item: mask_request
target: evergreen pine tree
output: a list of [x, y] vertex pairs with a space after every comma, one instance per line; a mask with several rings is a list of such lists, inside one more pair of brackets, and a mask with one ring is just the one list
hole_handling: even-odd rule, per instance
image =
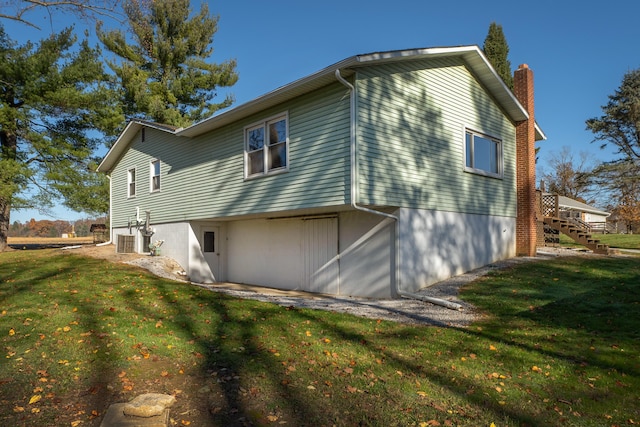
[[98, 35], [107, 50], [115, 54], [117, 60], [109, 63], [121, 86], [122, 101], [127, 119], [140, 118], [178, 127], [185, 127], [210, 116], [219, 109], [230, 105], [233, 99], [229, 96], [219, 103], [212, 103], [218, 87], [230, 87], [237, 81], [236, 63], [234, 59], [216, 65], [208, 60], [213, 52], [211, 45], [217, 29], [218, 17], [209, 16], [207, 4], [203, 3], [199, 12], [192, 16], [189, 0], [156, 0], [152, 2], [141, 0], [125, 0], [124, 6], [134, 43], [128, 41], [124, 32], [118, 30], [105, 32], [98, 28]]
[[[11, 208], [36, 208], [45, 209], [61, 198], [66, 205], [65, 195], [79, 203], [84, 196], [76, 197], [74, 189], [84, 188], [87, 180], [95, 179], [95, 173], [90, 171], [91, 157], [98, 146], [104, 142], [104, 135], [113, 134], [122, 121], [120, 110], [106, 83], [108, 79], [99, 60], [100, 54], [85, 41], [78, 46], [71, 27], [36, 44], [29, 42], [23, 45], [15, 44], [0, 25], [0, 252], [6, 248]], [[97, 210], [103, 213], [108, 210], [108, 199], [104, 198]], [[30, 194], [24, 198], [27, 188]]]

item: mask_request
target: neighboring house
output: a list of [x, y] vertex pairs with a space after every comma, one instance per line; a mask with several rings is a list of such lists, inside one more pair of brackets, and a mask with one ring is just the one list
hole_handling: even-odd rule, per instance
[[610, 217], [611, 213], [607, 212], [565, 196], [553, 195], [545, 192], [544, 197], [549, 198], [557, 203], [558, 217], [563, 218], [570, 218], [579, 225], [589, 232], [610, 232], [606, 219]]
[[611, 214], [610, 213], [596, 208], [565, 196], [558, 196], [559, 201], [558, 202], [561, 215], [565, 215], [572, 218], [576, 218], [592, 226], [606, 223], [607, 219]]
[[542, 193], [542, 209], [545, 216], [551, 216], [561, 218], [570, 218], [578, 220], [586, 226], [596, 226], [600, 224], [605, 224], [611, 213], [602, 210], [568, 197], [550, 193]]
[[[131, 243], [135, 251], [144, 252], [149, 241], [163, 240], [162, 253], [180, 262], [193, 282], [225, 281], [332, 294], [385, 298], [416, 290], [483, 265], [535, 249], [535, 236], [520, 233], [517, 216], [524, 212], [523, 229], [535, 228], [535, 194], [533, 170], [535, 140], [545, 138], [534, 122], [532, 72], [524, 65], [516, 73], [516, 94], [526, 100], [520, 102], [504, 84], [477, 46], [383, 52], [355, 56], [182, 130], [136, 120], [128, 125], [97, 169], [110, 175], [112, 237]], [[516, 166], [516, 151], [526, 151], [526, 166]], [[523, 170], [522, 184], [517, 184], [516, 174]], [[528, 206], [515, 207], [520, 196]]]

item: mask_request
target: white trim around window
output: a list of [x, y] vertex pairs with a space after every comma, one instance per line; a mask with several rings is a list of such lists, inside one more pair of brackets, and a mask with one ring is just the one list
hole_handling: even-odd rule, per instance
[[150, 162], [150, 192], [155, 192], [160, 191], [161, 187], [161, 182], [160, 178], [161, 172], [161, 167], [160, 160], [155, 159]]
[[503, 178], [503, 159], [502, 140], [486, 133], [473, 130], [465, 127], [463, 135], [464, 171], [495, 178]]
[[244, 136], [245, 146], [244, 153], [245, 175], [245, 179], [281, 173], [289, 170], [289, 124], [288, 111], [248, 126], [244, 128]]
[[128, 198], [132, 198], [136, 196], [136, 167], [128, 169], [127, 174], [127, 196]]

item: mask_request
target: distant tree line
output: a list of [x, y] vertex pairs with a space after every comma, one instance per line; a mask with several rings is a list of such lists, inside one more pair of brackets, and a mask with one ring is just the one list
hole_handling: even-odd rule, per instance
[[9, 228], [9, 237], [60, 237], [64, 234], [68, 234], [75, 232], [76, 237], [86, 237], [91, 235], [90, 229], [92, 224], [105, 224], [108, 218], [104, 217], [102, 218], [77, 220], [72, 222], [59, 220], [38, 220], [32, 219], [24, 224], [19, 221], [14, 221]]

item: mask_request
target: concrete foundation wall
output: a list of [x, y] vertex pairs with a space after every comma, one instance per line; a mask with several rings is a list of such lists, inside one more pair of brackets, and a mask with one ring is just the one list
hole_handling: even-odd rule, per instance
[[515, 218], [467, 214], [426, 210], [400, 209], [400, 277], [402, 290], [411, 292], [438, 282], [499, 260], [515, 256]]
[[[164, 240], [160, 254], [175, 259], [185, 270], [193, 282], [205, 283], [224, 281], [249, 284], [288, 290], [303, 290], [321, 293], [377, 298], [396, 297], [396, 267], [395, 244], [396, 224], [393, 219], [358, 211], [349, 211], [322, 218], [305, 217], [284, 219], [262, 219], [227, 222], [206, 222], [159, 224], [153, 225], [155, 232], [151, 241]], [[515, 256], [515, 218], [410, 209], [400, 209], [393, 213], [399, 217], [399, 287], [404, 291], [413, 292], [437, 282], [499, 260]], [[201, 235], [213, 227], [217, 230], [216, 265], [203, 253]], [[114, 229], [114, 235], [130, 233], [128, 229]], [[136, 251], [142, 247], [142, 239], [138, 232]]]

